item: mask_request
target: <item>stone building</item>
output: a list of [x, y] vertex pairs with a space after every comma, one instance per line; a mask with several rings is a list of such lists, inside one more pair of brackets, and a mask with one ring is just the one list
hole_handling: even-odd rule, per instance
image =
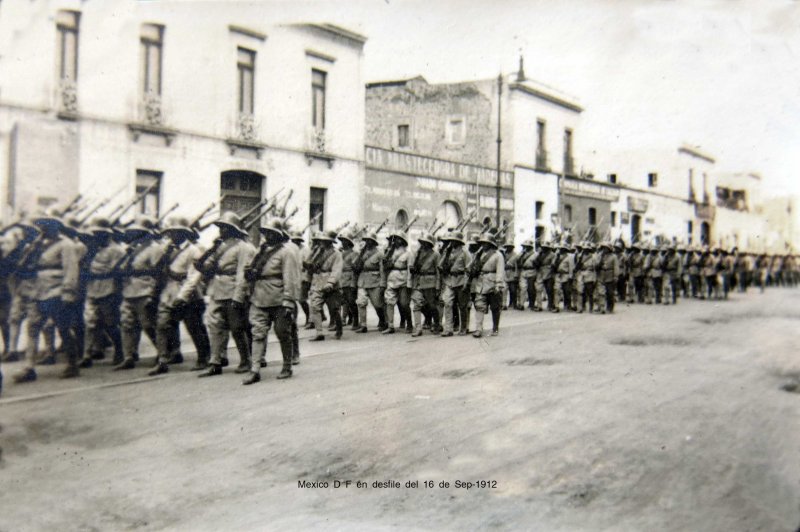
[[5, 192], [0, 211], [6, 220], [14, 213], [66, 201], [77, 193], [95, 199], [116, 193], [118, 203], [152, 187], [141, 209], [157, 215], [179, 202], [177, 212], [191, 215], [223, 197], [223, 209], [240, 211], [281, 189], [294, 191], [288, 209], [297, 207], [296, 226], [322, 211], [320, 227], [330, 227], [363, 215], [362, 192], [364, 172], [364, 85], [361, 72], [365, 37], [329, 24], [268, 25], [266, 7], [247, 4], [230, 5], [150, 2], [84, 2], [77, 0], [40, 0], [1, 4], [0, 23], [0, 184]]

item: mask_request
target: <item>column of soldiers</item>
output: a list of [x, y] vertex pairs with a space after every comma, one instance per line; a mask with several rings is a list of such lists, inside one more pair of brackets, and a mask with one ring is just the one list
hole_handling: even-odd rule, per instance
[[[228, 365], [228, 341], [232, 336], [239, 359], [234, 372], [244, 374], [243, 385], [259, 382], [266, 363], [267, 337], [273, 326], [284, 360], [277, 379], [289, 379], [300, 360], [297, 311], [302, 308], [314, 333], [311, 341], [325, 341], [326, 310], [334, 339], [341, 339], [345, 325], [358, 334], [368, 333], [367, 314], [370, 305], [378, 317], [377, 330], [386, 335], [401, 331], [420, 337], [426, 330], [435, 335], [484, 337], [487, 313], [491, 321], [490, 335], [498, 335], [502, 310], [563, 311], [613, 313], [616, 301], [674, 305], [680, 297], [724, 300], [731, 290], [746, 291], [751, 286], [795, 286], [800, 280], [800, 264], [795, 256], [766, 256], [714, 248], [615, 242], [523, 241], [518, 252], [505, 239], [505, 228], [486, 228], [467, 243], [462, 232], [465, 223], [436, 237], [433, 224], [412, 243], [408, 235], [410, 224], [391, 233], [382, 248], [378, 229], [368, 232], [366, 227], [314, 233], [309, 247], [305, 246], [302, 230], [291, 233], [285, 215], [260, 227], [261, 242], [256, 248], [241, 217], [228, 211], [206, 226], [182, 217], [171, 217], [166, 224], [145, 215], [124, 226], [117, 218], [94, 217], [91, 222], [50, 211], [29, 221], [21, 220], [4, 229], [0, 246], [0, 307], [5, 363], [24, 358], [23, 369], [14, 376], [15, 383], [36, 381], [36, 365], [55, 363], [55, 336], [59, 338], [68, 364], [60, 376], [73, 379], [112, 350], [114, 371], [137, 368], [142, 332], [158, 354], [149, 375], [167, 374], [171, 365], [183, 363], [179, 325], [186, 328], [198, 354], [193, 369], [202, 377], [219, 376]], [[206, 250], [199, 242], [199, 232], [214, 224], [219, 235]], [[18, 352], [20, 332], [26, 333], [25, 354]], [[255, 223], [269, 201], [255, 207]], [[40, 335], [44, 340], [44, 353], [39, 356]]]

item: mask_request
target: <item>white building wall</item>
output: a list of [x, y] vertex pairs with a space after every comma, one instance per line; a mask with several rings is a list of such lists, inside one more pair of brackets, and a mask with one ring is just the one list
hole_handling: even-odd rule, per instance
[[[535, 227], [540, 226], [545, 228], [544, 238], [549, 240], [553, 235], [554, 226], [551, 221], [553, 215], [558, 214], [558, 177], [551, 174], [543, 174], [524, 167], [516, 167], [515, 172], [515, 187], [514, 191], [515, 199], [514, 226], [515, 230], [514, 241], [516, 245], [527, 239], [533, 240], [535, 236]], [[541, 219], [537, 220], [535, 216], [535, 201], [544, 201]]]

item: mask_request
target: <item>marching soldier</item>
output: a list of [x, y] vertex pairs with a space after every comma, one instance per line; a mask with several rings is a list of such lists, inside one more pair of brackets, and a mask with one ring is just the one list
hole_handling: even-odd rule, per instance
[[572, 281], [574, 266], [573, 258], [569, 251], [569, 245], [563, 242], [559, 247], [554, 262], [555, 268], [554, 275], [555, 303], [554, 307], [551, 311], [557, 313], [560, 311], [560, 307], [562, 303], [565, 311], [570, 310], [571, 302], [570, 285]]
[[[235, 373], [246, 373], [251, 370], [250, 351], [247, 333], [248, 319], [246, 312], [246, 301], [248, 294], [248, 286], [245, 277], [245, 270], [255, 254], [255, 247], [247, 241], [247, 232], [242, 228], [240, 219], [234, 212], [224, 212], [214, 224], [219, 228], [219, 236], [211, 247], [195, 262], [195, 267], [208, 283], [207, 293], [208, 301], [205, 317], [210, 341], [211, 352], [209, 369], [198, 377], [220, 376], [223, 367], [228, 365], [227, 346], [229, 332], [234, 340], [241, 359]], [[190, 282], [185, 290], [190, 291], [195, 287]]]
[[692, 297], [703, 299], [703, 287], [701, 281], [701, 274], [702, 256], [699, 249], [696, 246], [691, 249], [688, 266], [688, 270], [690, 281]]
[[594, 250], [594, 245], [590, 242], [586, 242], [578, 248], [583, 250], [578, 259], [576, 266], [576, 288], [579, 305], [578, 312], [583, 313], [587, 306], [587, 299], [589, 312], [591, 313], [595, 307], [594, 304], [594, 295], [596, 287], [597, 276], [597, 272], [599, 261], [598, 257]]
[[73, 330], [71, 326], [74, 320], [74, 304], [78, 298], [79, 268], [74, 245], [62, 233], [63, 223], [51, 214], [47, 214], [33, 221], [41, 231], [41, 238], [32, 244], [26, 263], [34, 272], [32, 300], [28, 318], [26, 356], [26, 367], [14, 379], [17, 383], [34, 381], [37, 377], [34, 367], [40, 332], [48, 320], [52, 319], [61, 337], [67, 356], [67, 366], [61, 375], [62, 378], [73, 378], [79, 376], [77, 345]]
[[552, 311], [555, 307], [553, 273], [555, 257], [555, 253], [552, 245], [548, 242], [542, 242], [538, 256], [534, 265], [536, 272], [535, 289], [536, 293], [534, 310], [539, 311], [543, 311], [543, 298], [546, 296], [548, 300], [548, 310]]
[[646, 266], [647, 274], [646, 272], [648, 289], [646, 303], [650, 304], [654, 302], [660, 305], [663, 286], [663, 258], [658, 247], [651, 244], [649, 252], [649, 261]]
[[301, 262], [301, 295], [299, 304], [305, 315], [304, 329], [312, 329], [314, 326], [311, 320], [311, 315], [308, 300], [311, 281], [311, 273], [306, 270], [304, 265], [308, 262], [313, 251], [311, 246], [305, 246], [302, 232], [295, 232], [291, 238], [293, 243], [298, 246], [300, 253], [299, 257]]
[[322, 327], [323, 306], [327, 305], [331, 313], [331, 318], [335, 326], [335, 338], [340, 339], [342, 335], [342, 321], [340, 307], [341, 294], [340, 281], [342, 275], [343, 263], [342, 254], [333, 247], [337, 234], [333, 231], [319, 234], [316, 238], [317, 246], [309, 261], [304, 266], [312, 275], [312, 279], [309, 294], [309, 302], [312, 320], [317, 334], [311, 341], [321, 341], [325, 339]]
[[439, 268], [441, 275], [441, 292], [440, 296], [443, 304], [444, 322], [444, 329], [440, 336], [447, 337], [454, 336], [454, 314], [457, 313], [459, 318], [459, 327], [458, 336], [466, 336], [467, 326], [467, 311], [469, 304], [469, 295], [463, 290], [467, 282], [466, 276], [469, 264], [469, 255], [464, 249], [463, 233], [457, 231], [444, 238], [445, 246], [439, 261]]
[[122, 288], [121, 322], [122, 344], [124, 359], [113, 370], [124, 370], [133, 369], [139, 358], [138, 349], [143, 331], [156, 348], [156, 317], [158, 302], [158, 293], [163, 274], [165, 257], [164, 248], [155, 237], [156, 221], [146, 216], [140, 216], [135, 223], [126, 229], [126, 235], [130, 242], [125, 258], [119, 269], [123, 275]]
[[703, 295], [701, 295], [701, 299], [711, 299], [714, 294], [715, 296], [717, 289], [717, 270], [718, 262], [716, 256], [707, 247], [704, 248], [701, 260], [701, 274], [704, 280], [704, 285]]
[[[410, 261], [409, 253], [407, 249], [408, 242], [405, 236], [398, 231], [389, 236], [389, 245], [384, 255], [383, 262], [384, 273], [386, 277], [386, 289], [384, 295], [385, 311], [387, 326], [382, 334], [394, 334], [394, 308], [396, 304], [399, 308], [401, 316], [409, 314], [409, 299], [408, 288]], [[406, 323], [406, 332], [411, 333], [411, 321], [409, 318]]]
[[[249, 374], [243, 380], [243, 385], [249, 385], [260, 381], [260, 368], [266, 364], [267, 335], [273, 324], [281, 348], [283, 363], [282, 369], [277, 379], [285, 379], [291, 377], [294, 351], [293, 347], [292, 328], [295, 323], [297, 309], [296, 300], [300, 292], [300, 265], [296, 247], [288, 241], [279, 222], [272, 221], [260, 230], [264, 237], [264, 241], [247, 270], [248, 281], [253, 285], [249, 318], [253, 326], [253, 345], [252, 360]], [[316, 288], [312, 288], [312, 305]]]
[[503, 305], [503, 310], [507, 310], [508, 308], [517, 309], [519, 305], [519, 299], [518, 292], [520, 273], [518, 261], [520, 256], [514, 249], [513, 241], [504, 245], [503, 248], [506, 272], [505, 271], [508, 296], [508, 303]]
[[382, 255], [378, 247], [377, 234], [371, 233], [362, 238], [363, 246], [354, 261], [353, 265], [354, 271], [357, 276], [357, 295], [358, 319], [360, 326], [356, 333], [368, 333], [367, 322], [367, 304], [371, 303], [379, 319], [378, 329], [382, 331], [386, 328], [385, 311], [384, 307], [382, 281], [384, 277]]
[[85, 337], [83, 357], [79, 365], [83, 368], [90, 368], [94, 361], [104, 358], [103, 343], [106, 336], [111, 340], [114, 350], [113, 364], [120, 364], [124, 359], [121, 340], [120, 319], [121, 294], [118, 280], [117, 269], [126, 254], [125, 249], [112, 238], [113, 230], [108, 219], [100, 217], [95, 219], [89, 229], [94, 236], [94, 244], [95, 250], [88, 267], [86, 294], [86, 300], [84, 308]]
[[633, 303], [633, 296], [635, 292], [637, 302], [641, 304], [645, 301], [646, 290], [645, 283], [645, 267], [647, 258], [640, 244], [634, 242], [631, 246], [632, 252], [629, 258], [629, 275], [632, 279], [633, 289], [629, 295], [628, 301]]
[[536, 298], [535, 282], [537, 273], [536, 263], [538, 254], [534, 249], [534, 243], [530, 240], [526, 240], [521, 245], [522, 251], [517, 260], [519, 279], [519, 297], [520, 301], [517, 307], [520, 311], [524, 309], [523, 301], [527, 300], [529, 310], [534, 310]]
[[491, 235], [486, 234], [478, 240], [482, 247], [479, 253], [476, 253], [470, 268], [475, 281], [473, 285], [475, 316], [475, 329], [472, 337], [479, 338], [484, 335], [483, 323], [485, 314], [491, 310], [493, 315], [493, 323], [491, 335], [496, 337], [499, 333], [499, 321], [505, 287], [505, 268], [503, 256], [497, 249], [497, 244]]
[[629, 268], [630, 268], [628, 257], [625, 247], [625, 243], [621, 239], [617, 239], [614, 243], [614, 252], [617, 256], [619, 264], [619, 276], [616, 283], [617, 285], [617, 301], [626, 301]]
[[619, 272], [618, 260], [616, 256], [612, 251], [611, 243], [603, 242], [600, 246], [600, 254], [598, 258], [597, 301], [597, 305], [603, 305], [601, 313], [606, 315], [606, 312], [613, 313], [615, 302], [615, 285]]
[[4, 321], [3, 334], [7, 336], [2, 362], [12, 362], [20, 360], [25, 354], [18, 351], [19, 339], [21, 331], [21, 325], [26, 316], [31, 303], [34, 281], [34, 273], [25, 263], [31, 249], [31, 245], [40, 233], [36, 226], [27, 222], [19, 221], [12, 230], [6, 232], [4, 236], [4, 251], [0, 267], [7, 292], [4, 296], [4, 305], [8, 306], [8, 318]]
[[671, 299], [672, 304], [677, 304], [677, 296], [680, 290], [680, 281], [682, 274], [682, 262], [680, 257], [676, 252], [675, 246], [665, 246], [666, 252], [663, 266], [664, 270], [663, 295], [662, 297], [664, 305], [668, 305]]
[[350, 236], [346, 235], [339, 235], [338, 239], [341, 243], [342, 247], [341, 251], [343, 263], [341, 282], [343, 303], [342, 305], [343, 313], [342, 320], [346, 318], [352, 325], [350, 330], [357, 331], [360, 327], [357, 303], [357, 276], [354, 270], [354, 262], [358, 255], [355, 249], [355, 244]]
[[[293, 234], [288, 231], [288, 227], [283, 222], [282, 227], [284, 245], [291, 250], [295, 257], [296, 271], [295, 293], [294, 298], [296, 302], [300, 300], [302, 296], [302, 292], [301, 281], [303, 276], [302, 265], [301, 250], [292, 238]], [[299, 329], [297, 321], [299, 312], [296, 305], [295, 310], [290, 324], [291, 330], [292, 352], [292, 365], [300, 365]], [[266, 358], [263, 362], [263, 368], [267, 365]]]
[[148, 373], [154, 375], [168, 372], [169, 364], [183, 363], [183, 357], [179, 355], [180, 339], [178, 330], [179, 324], [183, 322], [192, 340], [197, 352], [197, 361], [191, 371], [199, 371], [207, 368], [210, 356], [210, 342], [207, 330], [203, 322], [205, 307], [200, 288], [201, 274], [194, 266], [195, 261], [203, 254], [203, 250], [193, 241], [195, 233], [189, 226], [189, 220], [179, 217], [172, 219], [162, 233], [168, 241], [165, 256], [166, 281], [160, 293], [157, 312], [156, 335], [158, 353], [157, 366]]
[[413, 313], [414, 331], [411, 336], [417, 337], [422, 335], [423, 324], [421, 316], [423, 311], [427, 311], [431, 317], [431, 333], [438, 334], [442, 331], [439, 329], [440, 323], [437, 302], [440, 282], [439, 277], [438, 265], [440, 257], [438, 252], [434, 248], [434, 237], [427, 232], [418, 238], [419, 247], [414, 257], [410, 268], [411, 306]]

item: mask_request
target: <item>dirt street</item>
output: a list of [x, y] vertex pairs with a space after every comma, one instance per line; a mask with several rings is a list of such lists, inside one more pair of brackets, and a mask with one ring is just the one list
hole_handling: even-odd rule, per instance
[[[102, 385], [144, 378], [147, 369], [113, 375], [106, 364], [87, 371], [82, 379], [63, 384], [46, 373], [36, 384], [14, 385], [9, 381], [15, 365], [6, 365], [6, 390], [0, 404], [2, 463], [0, 470], [0, 530], [291, 530], [300, 529], [363, 530], [737, 530], [794, 531], [800, 523], [800, 397], [780, 387], [800, 376], [800, 290], [774, 289], [761, 296], [755, 292], [720, 303], [685, 301], [676, 306], [621, 306], [614, 316], [513, 312], [505, 313], [501, 336], [487, 339], [360, 335], [347, 332], [344, 340], [303, 345], [303, 361], [290, 381], [277, 381], [277, 345], [272, 343], [263, 382], [246, 388], [231, 370], [221, 377], [199, 380], [185, 368], [124, 386]], [[369, 487], [335, 486], [336, 481], [362, 481]], [[327, 483], [327, 487], [298, 487], [298, 482]], [[374, 488], [375, 481], [402, 486]], [[472, 487], [456, 487], [456, 481], [474, 483]]]

